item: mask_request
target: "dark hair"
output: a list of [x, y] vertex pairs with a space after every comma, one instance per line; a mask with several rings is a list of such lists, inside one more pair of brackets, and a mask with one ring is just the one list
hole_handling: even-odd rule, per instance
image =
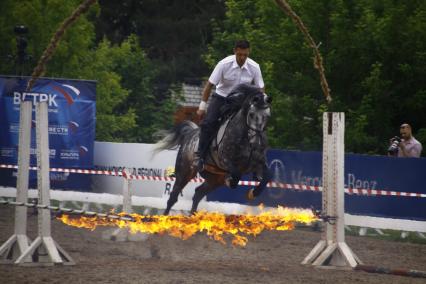
[[250, 44], [249, 41], [245, 40], [237, 40], [235, 43], [234, 48], [238, 48], [245, 49], [250, 48]]

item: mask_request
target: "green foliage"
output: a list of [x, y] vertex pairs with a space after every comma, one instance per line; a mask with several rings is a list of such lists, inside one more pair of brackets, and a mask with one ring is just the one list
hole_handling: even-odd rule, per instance
[[220, 18], [224, 13], [223, 1], [219, 0], [178, 1], [162, 0], [122, 0], [120, 1], [101, 1], [101, 13], [96, 25], [98, 37], [106, 36], [112, 43], [120, 43], [129, 35], [133, 33], [140, 36], [140, 44], [150, 59], [156, 64], [156, 71], [155, 82], [159, 89], [158, 93], [175, 83], [191, 78], [198, 78], [208, 72], [207, 65], [200, 59], [200, 54], [205, 52], [206, 44], [210, 41], [211, 35], [210, 18]]
[[426, 128], [422, 128], [417, 131], [417, 135], [415, 132], [414, 135], [418, 141], [422, 144], [423, 148], [423, 151], [426, 151]]
[[97, 139], [108, 141], [123, 141], [123, 134], [129, 131], [136, 126], [135, 119], [135, 110], [131, 108], [124, 111], [118, 111], [119, 106], [125, 102], [129, 95], [129, 91], [122, 87], [121, 83], [122, 77], [114, 69], [119, 61], [124, 48], [116, 47], [111, 47], [109, 42], [105, 40], [99, 44], [95, 50], [91, 50], [85, 57], [81, 58], [83, 67], [78, 74], [83, 78], [90, 78], [98, 81], [97, 92]]
[[[30, 74], [54, 33], [62, 22], [82, 2], [77, 0], [68, 1], [52, 0], [26, 0], [20, 1], [4, 0], [2, 3], [2, 13], [0, 17], [1, 26], [0, 31], [0, 38], [2, 41], [1, 50], [2, 54], [16, 54], [16, 40], [13, 30], [15, 25], [19, 24], [24, 25], [29, 28], [29, 33], [26, 35], [28, 42], [27, 52], [32, 55], [32, 59], [25, 70], [25, 74]], [[92, 24], [84, 14], [66, 33], [56, 50], [53, 57], [49, 63], [47, 76], [56, 77], [63, 77], [65, 76], [74, 77], [78, 74], [79, 66], [79, 58], [85, 54], [92, 45], [94, 28]], [[14, 69], [13, 62], [5, 63], [3, 60], [0, 69], [1, 74], [13, 74]], [[96, 6], [89, 11], [89, 14], [97, 14], [98, 7]]]
[[296, 13], [300, 16], [316, 42], [321, 43], [320, 50], [322, 54], [333, 101], [330, 105], [326, 106], [319, 82], [319, 76], [312, 63], [313, 55], [300, 32], [288, 16], [281, 12], [272, 0], [226, 0], [226, 20], [215, 22], [213, 41], [204, 57], [205, 61], [211, 66], [231, 52], [232, 44], [237, 38], [245, 38], [251, 41], [252, 47], [251, 57], [261, 65], [266, 85], [266, 92], [273, 97], [273, 116], [269, 133], [272, 147], [306, 150], [319, 150], [321, 146], [321, 114], [324, 110], [345, 112], [347, 124], [346, 131], [346, 151], [361, 153], [384, 154], [389, 137], [397, 135], [399, 126], [403, 122], [411, 123], [414, 129], [424, 128], [426, 120], [426, 87], [424, 79], [426, 75], [426, 1], [394, 1], [390, 0], [370, 1], [366, 0], [356, 1], [333, 0], [325, 1], [302, 1], [292, 0], [288, 1]]
[[[97, 106], [106, 108], [101, 112], [114, 115], [121, 114], [118, 118], [120, 128], [114, 130], [114, 134], [122, 141], [133, 142], [153, 142], [153, 135], [158, 129], [170, 127], [172, 123], [172, 117], [171, 115], [174, 111], [174, 105], [169, 97], [161, 99], [153, 95], [151, 82], [153, 77], [152, 68], [152, 64], [147, 59], [145, 54], [138, 43], [139, 39], [136, 35], [132, 35], [119, 45], [111, 46], [108, 40], [104, 39], [100, 44], [93, 57], [88, 58], [87, 67], [88, 72], [93, 72], [94, 69], [92, 65], [95, 64], [103, 71], [107, 70], [118, 76], [120, 85], [122, 89], [114, 93], [114, 89], [109, 86], [113, 82], [99, 79], [100, 84], [102, 84], [108, 89], [104, 91], [110, 94], [103, 103], [103, 98], [99, 98]], [[106, 141], [114, 141], [112, 135], [106, 135]], [[93, 63], [93, 58], [102, 64]], [[104, 130], [110, 131], [108, 127]], [[112, 98], [113, 102], [107, 99]]]
[[[378, 154], [385, 154], [388, 139], [397, 134], [401, 123], [411, 123], [416, 138], [426, 145], [426, 135], [426, 1], [362, 0], [356, 1], [334, 0], [321, 1], [309, 0], [288, 0], [294, 10], [302, 19], [315, 41], [319, 43], [333, 102], [327, 105], [321, 90], [318, 72], [314, 69], [312, 50], [290, 18], [279, 9], [273, 0], [220, 0], [212, 1], [125, 0], [121, 1], [102, 1], [79, 19], [66, 33], [49, 64], [45, 76], [98, 80], [97, 101], [97, 140], [137, 142], [152, 142], [155, 130], [170, 127], [175, 106], [171, 93], [179, 93], [177, 86], [188, 78], [208, 76], [217, 61], [230, 54], [235, 39], [246, 38], [252, 43], [251, 57], [261, 65], [267, 93], [274, 98], [269, 134], [272, 147], [305, 150], [320, 150], [322, 146], [322, 112], [327, 111], [342, 111], [346, 113], [346, 150], [350, 152]], [[29, 74], [36, 64], [51, 37], [61, 23], [81, 1], [39, 0], [2, 0], [0, 4], [0, 51], [1, 57], [0, 74], [15, 74], [14, 62], [7, 59], [7, 54], [16, 54], [16, 40], [12, 29], [17, 23], [29, 26], [28, 51], [34, 59], [27, 64], [25, 72]]]

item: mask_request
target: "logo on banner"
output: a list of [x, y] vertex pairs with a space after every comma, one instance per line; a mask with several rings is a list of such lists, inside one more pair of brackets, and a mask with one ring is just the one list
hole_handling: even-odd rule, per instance
[[[76, 87], [66, 84], [61, 84], [62, 87], [66, 87], [64, 88], [62, 88], [54, 85], [53, 88], [55, 90], [62, 94], [63, 96], [66, 100], [68, 104], [69, 105], [73, 104], [75, 99], [73, 98], [77, 98], [80, 94], [80, 89], [79, 91]], [[76, 95], [71, 95], [74, 94]], [[67, 91], [68, 89], [68, 93]]]
[[[47, 102], [50, 107], [58, 107], [57, 101], [56, 101], [58, 94], [47, 92], [25, 92], [13, 91], [13, 104], [17, 105], [21, 103], [21, 101], [31, 101], [35, 104], [41, 102]], [[68, 105], [73, 104], [80, 94], [80, 90], [73, 86], [66, 84], [61, 84], [55, 85], [51, 82], [51, 88], [62, 96], [66, 100]]]
[[[286, 172], [284, 163], [279, 159], [273, 159], [269, 165], [269, 169], [271, 174], [272, 174], [272, 181], [274, 181], [280, 183], [286, 183], [287, 178], [286, 177]], [[284, 190], [270, 189], [272, 190], [268, 190], [269, 196], [274, 199], [278, 199], [282, 198], [284, 194]]]

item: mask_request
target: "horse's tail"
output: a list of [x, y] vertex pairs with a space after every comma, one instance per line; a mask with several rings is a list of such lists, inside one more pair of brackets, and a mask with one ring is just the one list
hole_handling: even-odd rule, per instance
[[175, 126], [175, 127], [170, 130], [160, 132], [158, 135], [164, 137], [154, 145], [154, 153], [157, 153], [163, 150], [173, 150], [177, 149], [182, 145], [189, 141], [193, 136], [198, 127], [194, 122], [190, 121], [185, 121]]

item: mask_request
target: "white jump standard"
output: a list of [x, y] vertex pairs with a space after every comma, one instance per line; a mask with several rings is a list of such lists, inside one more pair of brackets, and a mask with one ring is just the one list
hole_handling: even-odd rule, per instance
[[[58, 245], [51, 235], [51, 211], [46, 207], [50, 206], [50, 193], [49, 164], [48, 122], [48, 109], [47, 102], [41, 102], [36, 105], [36, 139], [37, 165], [38, 169], [37, 174], [38, 184], [39, 204], [43, 204], [46, 208], [38, 208], [38, 236], [16, 261], [15, 264], [25, 264], [37, 266], [41, 266], [57, 264], [66, 264], [71, 265], [75, 264], [71, 257]], [[27, 263], [29, 257], [33, 259], [33, 262]]]
[[345, 191], [344, 186], [344, 130], [345, 124], [344, 113], [324, 113], [323, 116], [323, 177], [322, 208], [323, 214], [326, 214], [325, 230], [322, 234], [322, 238], [318, 243], [303, 261], [302, 264], [311, 264], [319, 267], [323, 266], [334, 267], [348, 267], [353, 268], [362, 263], [347, 245], [345, 241], [344, 220], [344, 195]]
[[[29, 101], [23, 101], [20, 106], [20, 120], [19, 137], [18, 160], [18, 169], [17, 186], [16, 201], [19, 202], [26, 203], [28, 198], [28, 186], [30, 158], [31, 125], [32, 111], [32, 103]], [[26, 233], [27, 225], [27, 207], [23, 206], [17, 206], [15, 209], [15, 229], [14, 233], [0, 248], [0, 258], [3, 263], [13, 263], [22, 253], [28, 249], [30, 241]], [[32, 260], [28, 258], [22, 260], [29, 262]]]

